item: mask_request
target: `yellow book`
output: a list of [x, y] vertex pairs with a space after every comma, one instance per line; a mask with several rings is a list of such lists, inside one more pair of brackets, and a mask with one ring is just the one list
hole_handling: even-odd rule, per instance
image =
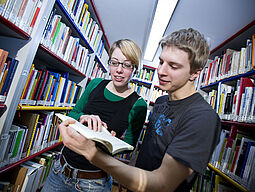
[[30, 154], [30, 152], [32, 148], [36, 135], [36, 131], [39, 118], [40, 115], [39, 114], [35, 114], [37, 115], [33, 130], [33, 132], [30, 139], [28, 151], [27, 149], [27, 156], [26, 154], [27, 158]]
[[81, 15], [79, 19], [78, 24], [81, 24], [79, 23], [85, 19], [83, 19], [84, 17], [86, 12], [87, 6], [86, 8], [86, 3], [84, 3], [82, 10]]
[[219, 110], [219, 114], [221, 114], [223, 106], [224, 93], [222, 93], [220, 99], [220, 104], [219, 108], [220, 106]]
[[21, 99], [23, 99], [26, 89], [28, 85], [28, 83], [30, 79], [32, 71], [34, 68], [34, 64], [32, 64], [30, 70], [29, 75], [28, 73], [28, 77], [23, 90], [21, 97]]
[[88, 16], [87, 16], [83, 30], [84, 33], [86, 30], [86, 28], [88, 24], [90, 17], [90, 12], [88, 12]]
[[49, 96], [50, 98], [50, 93], [51, 87], [53, 80], [53, 75], [50, 75], [50, 80], [48, 88], [46, 94], [45, 99], [45, 103], [47, 100]]
[[88, 10], [88, 4], [86, 2], [84, 6], [85, 12], [84, 10], [84, 15], [81, 21], [83, 23], [85, 19], [86, 13]]

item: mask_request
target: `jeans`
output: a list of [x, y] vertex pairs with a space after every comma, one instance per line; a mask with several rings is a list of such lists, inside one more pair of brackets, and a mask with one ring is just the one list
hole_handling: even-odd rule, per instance
[[66, 177], [63, 173], [64, 167], [60, 165], [60, 160], [57, 160], [54, 165], [47, 178], [45, 182], [41, 191], [42, 192], [52, 192], [50, 191], [59, 192], [75, 192], [79, 191], [90, 192], [110, 192], [112, 187], [112, 177], [108, 175], [104, 178], [98, 179], [90, 179], [70, 178]]

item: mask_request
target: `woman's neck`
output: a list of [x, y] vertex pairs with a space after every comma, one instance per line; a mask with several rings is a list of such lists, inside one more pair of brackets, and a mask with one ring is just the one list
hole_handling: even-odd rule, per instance
[[106, 87], [109, 91], [117, 95], [125, 98], [130, 95], [133, 91], [129, 86], [127, 83], [125, 86], [119, 87], [115, 86], [111, 80]]

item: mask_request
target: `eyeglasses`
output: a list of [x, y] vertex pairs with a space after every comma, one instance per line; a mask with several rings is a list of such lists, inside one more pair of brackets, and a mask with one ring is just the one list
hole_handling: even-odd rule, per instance
[[134, 64], [130, 63], [131, 62], [126, 61], [122, 63], [114, 60], [109, 60], [108, 64], [109, 62], [109, 65], [116, 67], [119, 67], [117, 66], [122, 65], [123, 68], [126, 69], [134, 69]]

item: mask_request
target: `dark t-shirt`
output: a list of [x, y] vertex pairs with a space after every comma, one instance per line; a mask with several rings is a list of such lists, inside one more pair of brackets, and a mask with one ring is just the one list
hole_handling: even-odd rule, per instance
[[[146, 133], [136, 164], [137, 167], [151, 171], [160, 167], [165, 153], [167, 153], [178, 161], [197, 172], [203, 173], [211, 156], [214, 149], [218, 142], [221, 128], [220, 127], [220, 120], [218, 116], [208, 103], [205, 101], [199, 93], [196, 93], [182, 100], [170, 101], [168, 100], [168, 96], [163, 96], [157, 99], [153, 109], [153, 112], [149, 121]], [[177, 191], [186, 191], [181, 187], [189, 184], [194, 176], [193, 174], [179, 186]]]

